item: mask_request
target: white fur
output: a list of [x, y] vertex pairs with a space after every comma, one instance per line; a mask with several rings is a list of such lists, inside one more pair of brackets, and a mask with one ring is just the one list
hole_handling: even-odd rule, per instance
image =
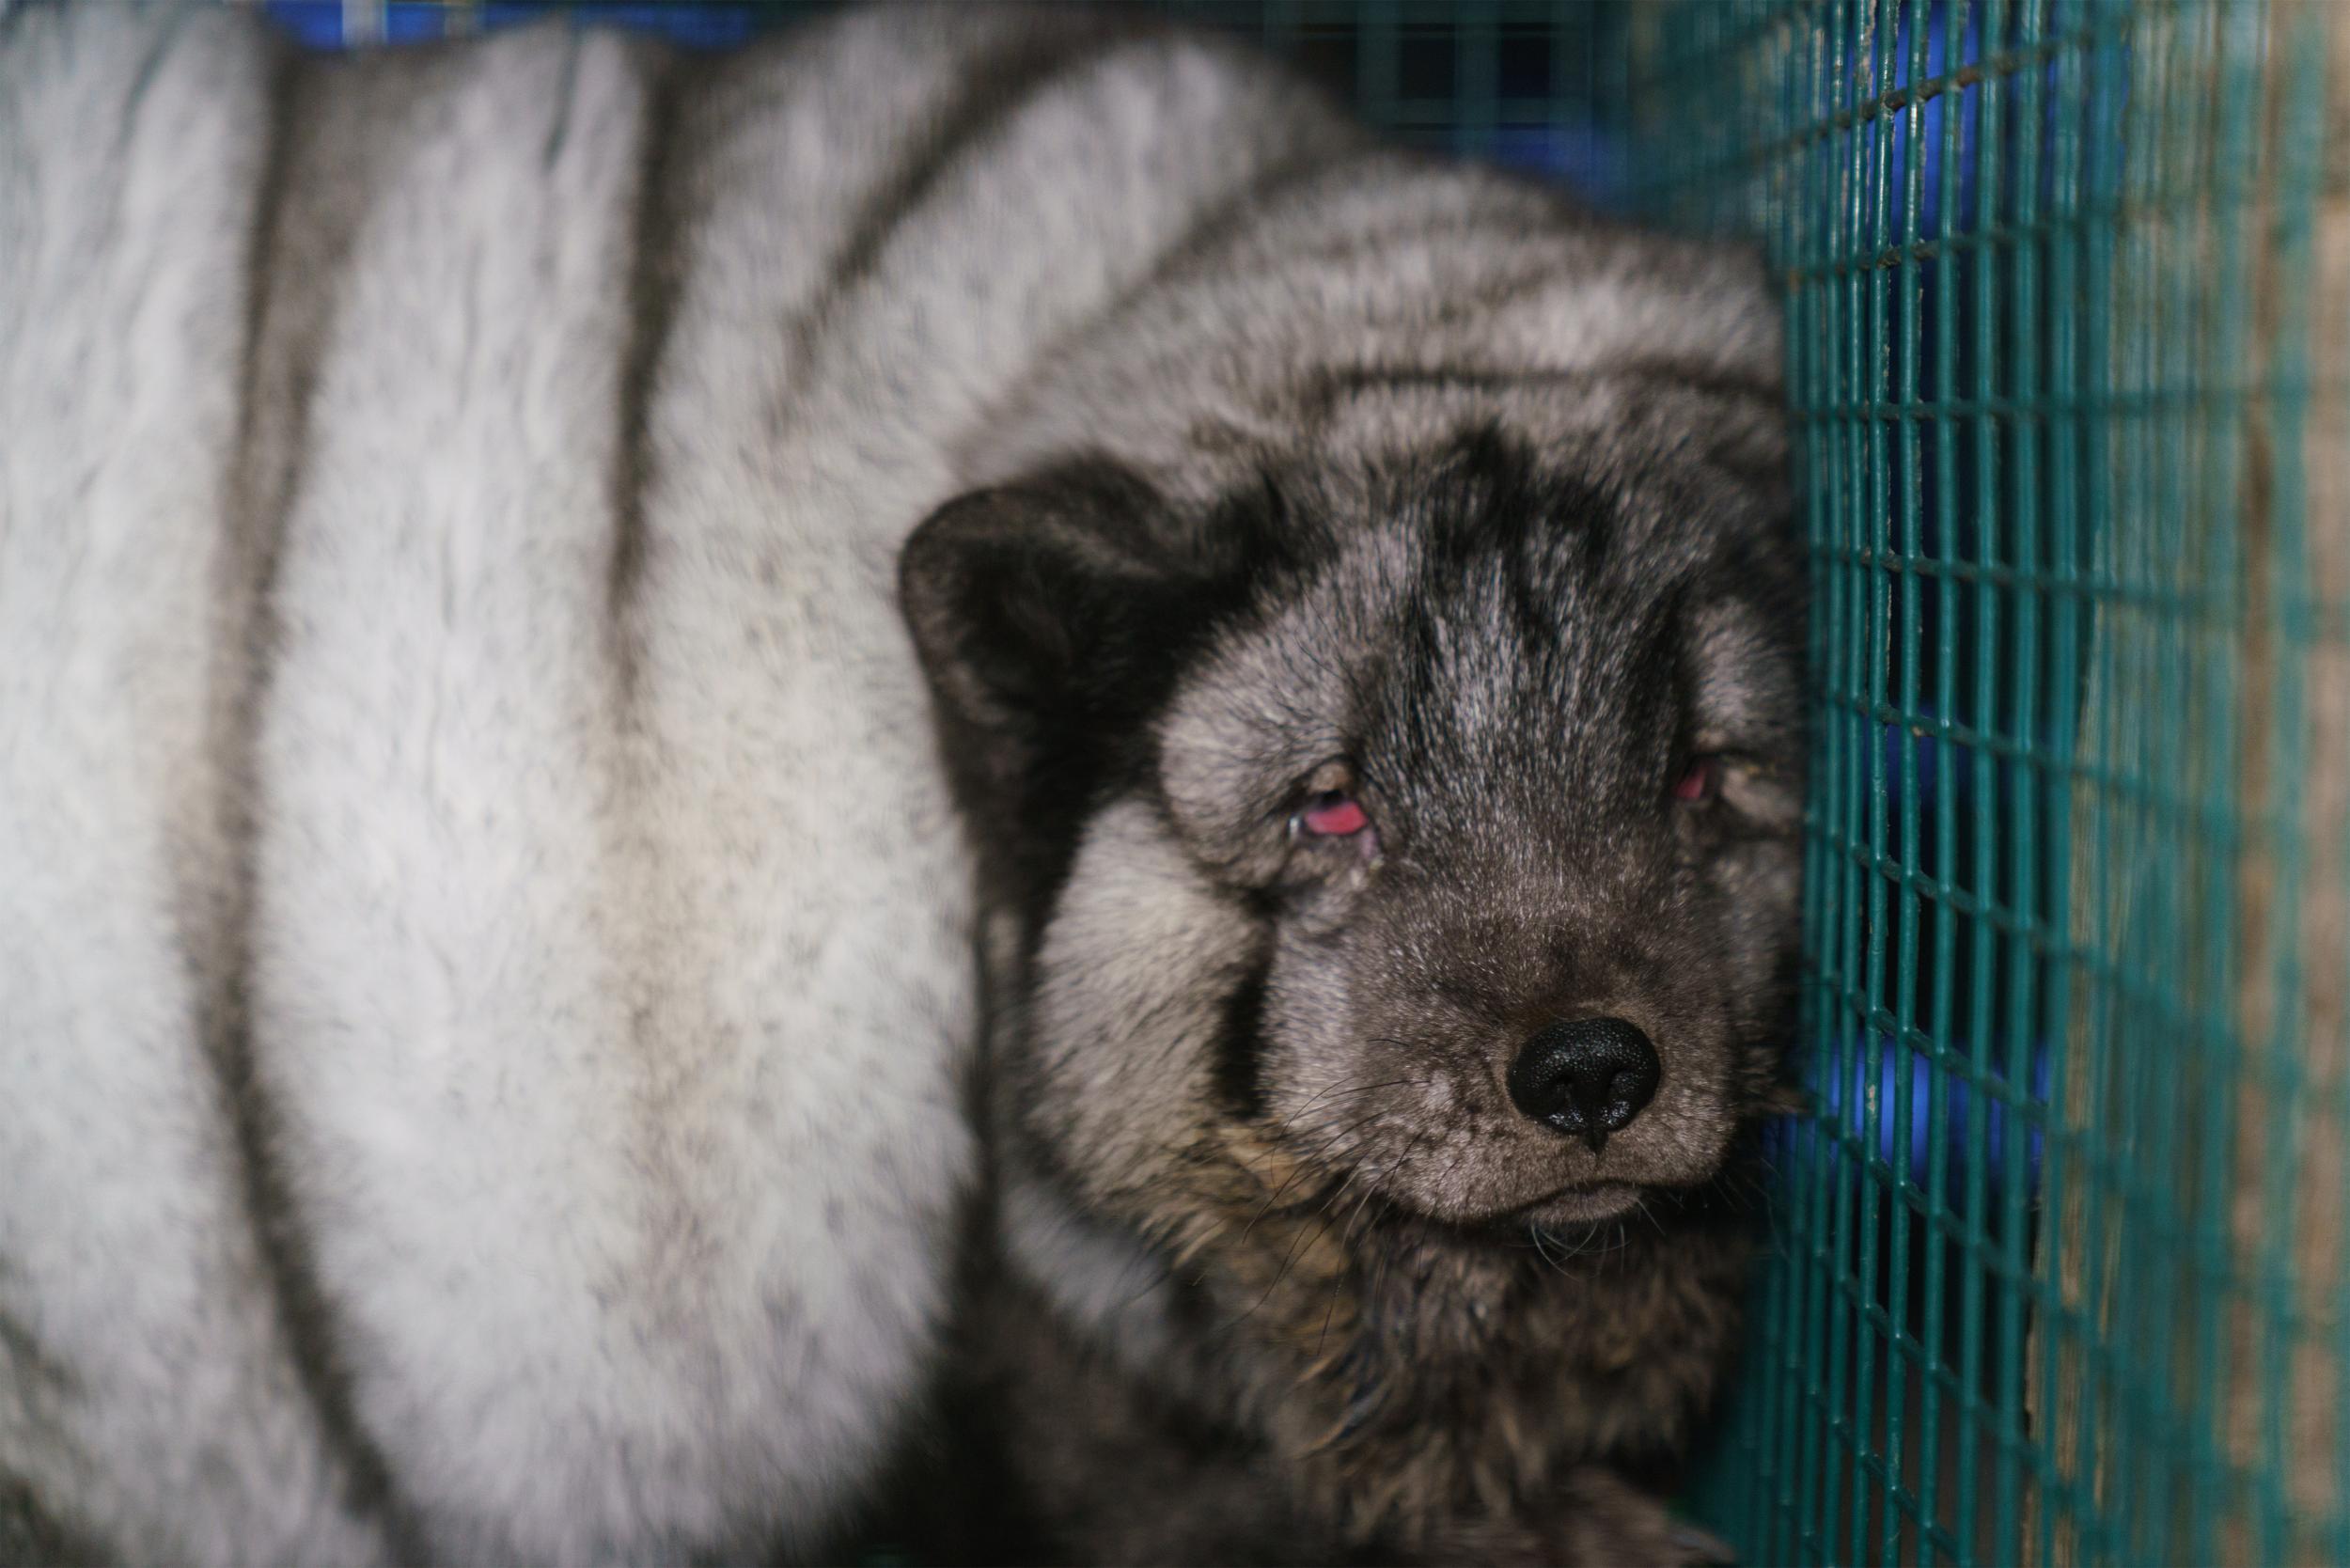
[[13, 16], [0, 52], [0, 1479], [30, 1492], [55, 1523], [139, 1560], [366, 1562], [382, 1548], [339, 1506], [346, 1479], [297, 1378], [246, 1200], [235, 1136], [205, 1038], [226, 999], [219, 917], [230, 896], [217, 693], [241, 678], [238, 557], [220, 523], [235, 449], [242, 313], [237, 304], [266, 146], [260, 59], [249, 34], [212, 15], [160, 25], [111, 8]]
[[274, 586], [278, 635], [260, 742], [255, 1015], [267, 1082], [285, 1110], [300, 1199], [326, 1292], [357, 1347], [352, 1358], [362, 1416], [450, 1556], [584, 1558], [728, 1523], [717, 1499], [671, 1479], [698, 1450], [730, 1436], [688, 1240], [700, 1218], [662, 1176], [678, 1152], [663, 1106], [662, 1041], [631, 1027], [636, 869], [615, 832], [621, 776], [603, 619], [616, 519], [610, 502], [643, 88], [612, 36], [534, 31], [472, 51], [399, 125], [334, 310]]

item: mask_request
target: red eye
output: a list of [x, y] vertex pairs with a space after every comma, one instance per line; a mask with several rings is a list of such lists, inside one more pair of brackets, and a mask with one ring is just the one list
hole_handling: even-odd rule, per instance
[[1719, 764], [1716, 759], [1703, 758], [1693, 763], [1687, 773], [1673, 785], [1671, 792], [1676, 801], [1698, 802], [1710, 798], [1718, 781]]
[[1353, 797], [1341, 792], [1325, 792], [1309, 797], [1298, 819], [1301, 827], [1306, 833], [1323, 837], [1347, 837], [1362, 831], [1369, 823], [1367, 813]]

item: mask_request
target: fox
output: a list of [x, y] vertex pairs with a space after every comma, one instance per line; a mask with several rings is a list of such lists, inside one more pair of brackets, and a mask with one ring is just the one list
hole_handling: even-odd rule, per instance
[[1770, 279], [1751, 254], [1605, 220], [1528, 178], [1391, 146], [1250, 47], [1108, 7], [854, 6], [716, 55], [557, 21], [427, 48], [309, 55], [243, 8], [0, 6], [0, 1560], [580, 1563], [828, 1558], [933, 1461], [989, 1497], [937, 1550], [1089, 1560], [1693, 1560], [1717, 1551], [1660, 1500], [1734, 1358], [1759, 1128], [1778, 1110], [1799, 885], [1803, 602]]
[[[902, 557], [903, 595], [982, 868], [995, 1268], [980, 1291], [974, 1393], [1071, 1561], [1707, 1561], [1722, 1550], [1632, 1483], [1688, 1450], [1735, 1349], [1760, 1123], [1794, 1104], [1782, 1080], [1799, 886], [1802, 590], [1760, 286], [1731, 259], [1599, 226], [1543, 192], [1377, 154], [1291, 186], [1101, 336], [1024, 411], [1010, 446], [1055, 457], [950, 503], [915, 531]], [[1152, 418], [1076, 423], [1078, 411], [1134, 409], [1147, 384]], [[1337, 212], [1375, 241], [1331, 243]]]

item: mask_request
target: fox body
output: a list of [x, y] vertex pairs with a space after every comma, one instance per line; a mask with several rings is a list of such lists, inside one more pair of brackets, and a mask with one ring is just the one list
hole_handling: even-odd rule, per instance
[[[909, 1435], [950, 1344], [1010, 1404], [1031, 1521], [1075, 1556], [1612, 1549], [1670, 1528], [1619, 1475], [1684, 1439], [1730, 1342], [1743, 1229], [1724, 1188], [1769, 1089], [1794, 905], [1795, 578], [1773, 400], [1778, 339], [1758, 273], [1737, 258], [1604, 227], [1525, 182], [1386, 149], [1270, 65], [1223, 41], [1058, 10], [891, 7], [847, 12], [725, 57], [551, 24], [446, 49], [315, 58], [229, 12], [85, 5], [0, 15], [0, 1554], [186, 1561], [639, 1560], [819, 1548]], [[1599, 1019], [1640, 1036], [1622, 1095], [1577, 1101], [1589, 1041], [1526, 1055], [1530, 1036]], [[1130, 1508], [1128, 1460], [1167, 1481]]]

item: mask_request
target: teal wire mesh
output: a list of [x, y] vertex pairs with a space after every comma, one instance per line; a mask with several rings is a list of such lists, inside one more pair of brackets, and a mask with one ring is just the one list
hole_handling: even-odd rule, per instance
[[[1754, 1563], [2350, 1561], [2349, 1314], [2344, 1239], [2350, 783], [2350, 5], [2291, 0], [1153, 0], [1151, 7], [1255, 36], [1401, 138], [1559, 178], [1597, 203], [1761, 245], [1783, 289], [1794, 440], [1815, 586], [1803, 1065], [1816, 1114], [1773, 1133], [1773, 1240], [1743, 1375], [1687, 1504]], [[543, 4], [267, 0], [270, 12], [313, 43], [434, 38], [526, 20]], [[821, 5], [572, 7], [693, 44], [723, 46]]]
[[2330, 5], [2103, 0], [1694, 0], [1637, 10], [1621, 77], [1634, 204], [1653, 217], [1757, 238], [1783, 284], [1797, 463], [1813, 560], [1815, 745], [1807, 870], [1806, 1070], [1818, 1114], [1776, 1139], [1777, 1248], [1757, 1299], [1750, 1361], [1700, 1504], [1753, 1561], [2350, 1561], [2339, 1410], [2350, 1402], [2343, 1269], [2343, 818], [2350, 807], [2342, 293], [2350, 270], [2339, 126], [2350, 17]]

